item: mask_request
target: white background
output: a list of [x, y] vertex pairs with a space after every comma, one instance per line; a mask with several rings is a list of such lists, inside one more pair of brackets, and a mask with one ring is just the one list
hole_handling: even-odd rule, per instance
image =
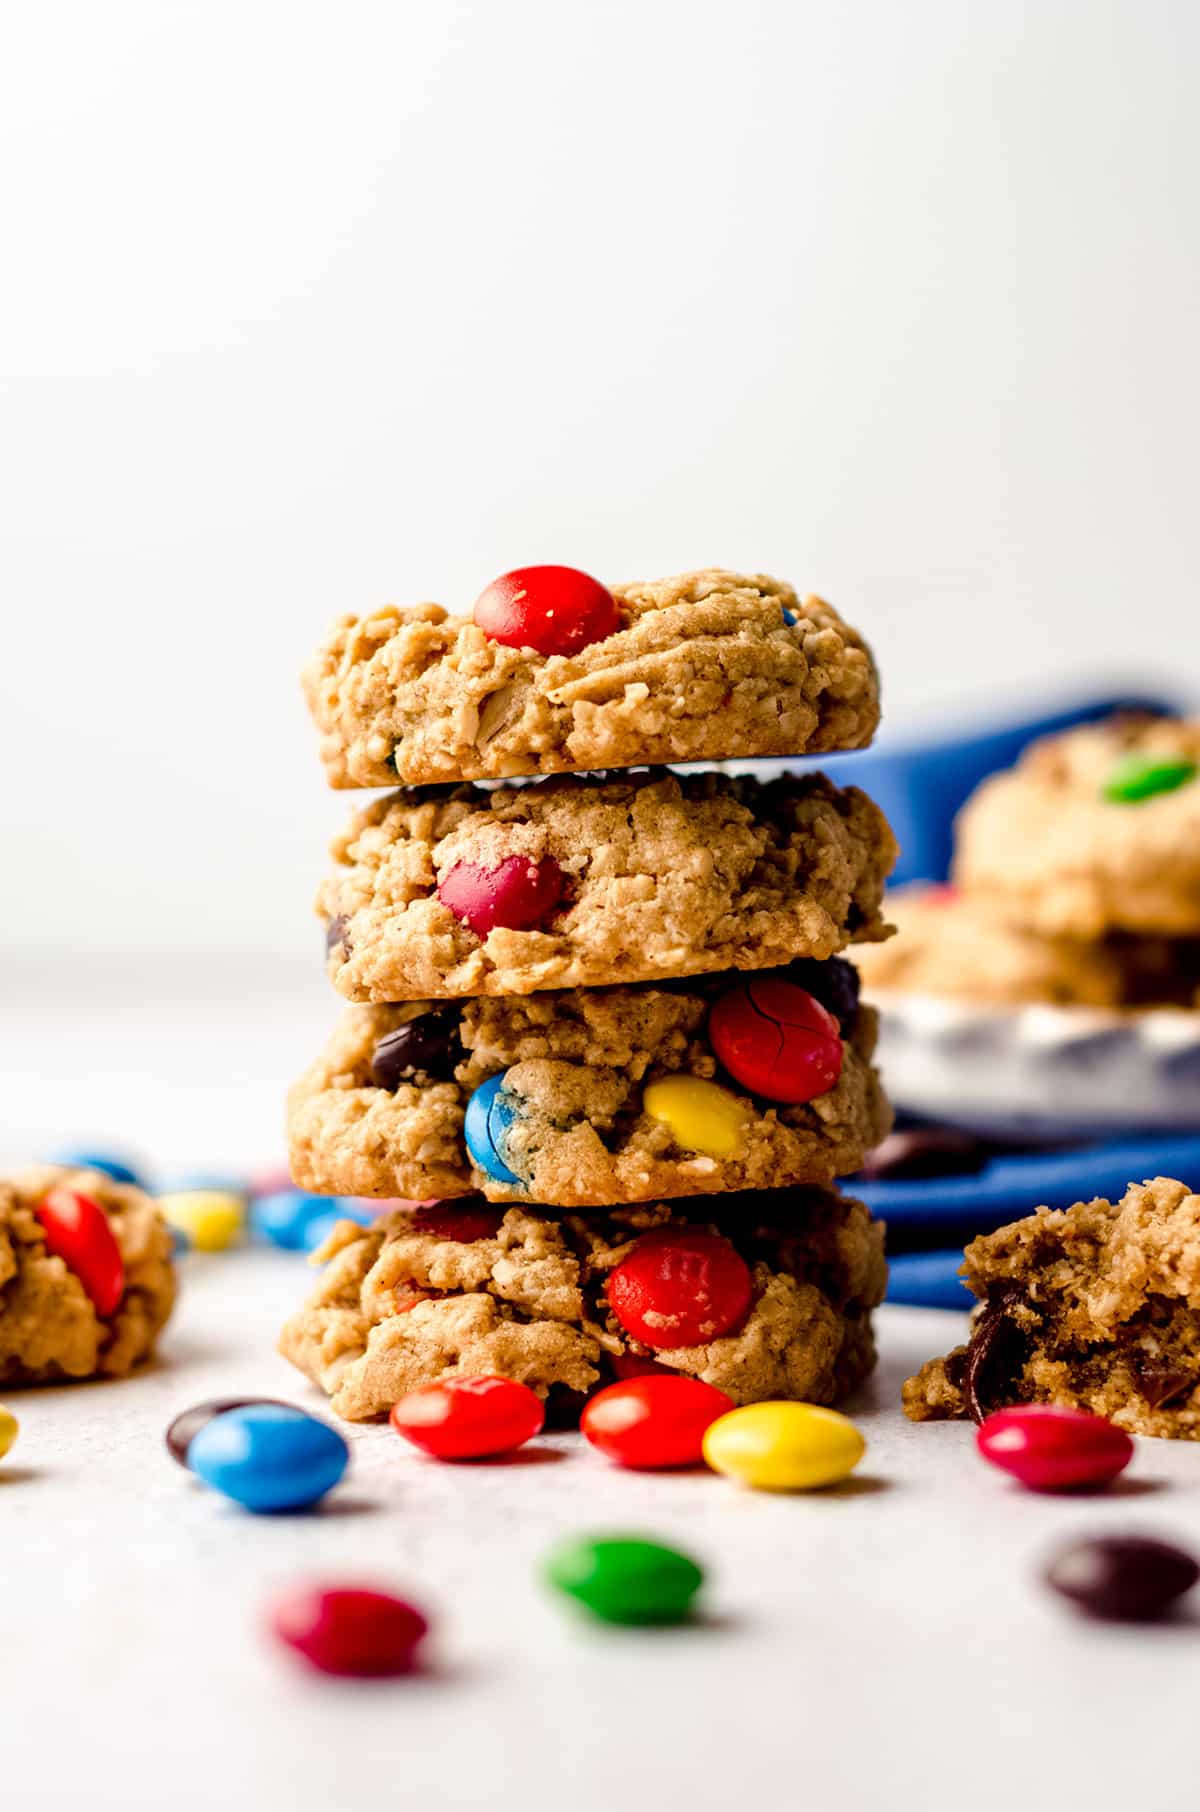
[[832, 598], [876, 643], [894, 728], [944, 707], [1046, 695], [1112, 673], [1200, 679], [1195, 616], [1200, 200], [1200, 10], [1184, 0], [869, 3], [439, 0], [434, 4], [42, 4], [6, 10], [0, 30], [0, 611], [0, 784], [3, 788], [0, 936], [8, 976], [61, 972], [67, 952], [150, 965], [153, 955], [314, 958], [319, 934], [308, 913], [327, 835], [353, 802], [326, 796], [296, 685], [299, 664], [336, 611], [429, 596], [466, 608], [491, 576], [513, 564], [561, 559], [615, 580], [713, 563], [774, 570]]

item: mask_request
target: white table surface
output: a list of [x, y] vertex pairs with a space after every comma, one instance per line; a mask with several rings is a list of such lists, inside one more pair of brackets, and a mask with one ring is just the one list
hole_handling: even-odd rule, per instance
[[[255, 1519], [207, 1491], [168, 1459], [161, 1440], [171, 1414], [209, 1395], [262, 1392], [322, 1409], [322, 1399], [273, 1352], [275, 1331], [310, 1282], [301, 1258], [248, 1251], [185, 1261], [183, 1297], [155, 1367], [126, 1382], [8, 1394], [23, 1431], [0, 1473], [4, 1565], [0, 1653], [0, 1804], [17, 1812], [44, 1807], [284, 1809], [511, 1807], [706, 1812], [741, 1802], [825, 1812], [839, 1808], [1194, 1807], [1200, 1609], [1174, 1626], [1133, 1630], [1082, 1623], [1037, 1584], [1038, 1559], [1059, 1535], [1135, 1527], [1200, 1543], [1200, 1447], [1142, 1442], [1126, 1485], [1100, 1498], [1030, 1497], [976, 1460], [967, 1426], [909, 1426], [897, 1408], [901, 1378], [961, 1330], [957, 1315], [897, 1309], [880, 1314], [882, 1367], [854, 1411], [870, 1442], [859, 1476], [844, 1490], [793, 1498], [752, 1494], [710, 1475], [624, 1475], [569, 1435], [545, 1439], [524, 1463], [454, 1469], [420, 1459], [384, 1428], [351, 1429], [353, 1466], [319, 1514]], [[6, 1040], [4, 1156], [29, 1156], [73, 1132], [139, 1138], [161, 1163], [271, 1158], [280, 1081], [310, 1055], [301, 1045], [328, 1010], [318, 993], [242, 983], [188, 1005], [169, 984], [129, 989], [115, 976], [72, 989], [9, 991], [16, 1037]], [[423, 1604], [434, 1625], [425, 1677], [385, 1684], [337, 1683], [309, 1674], [261, 1633], [262, 1606], [281, 1585], [314, 1577], [378, 1580]], [[703, 1618], [676, 1631], [621, 1631], [593, 1625], [540, 1586], [538, 1560], [562, 1533], [643, 1530], [693, 1551], [710, 1572]]]

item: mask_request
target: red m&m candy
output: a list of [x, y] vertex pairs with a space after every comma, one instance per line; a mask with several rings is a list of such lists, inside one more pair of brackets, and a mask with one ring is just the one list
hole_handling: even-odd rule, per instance
[[412, 1671], [418, 1646], [428, 1630], [427, 1620], [418, 1609], [387, 1593], [363, 1588], [334, 1586], [301, 1588], [280, 1599], [269, 1611], [269, 1624], [274, 1634], [320, 1671], [333, 1675], [370, 1677], [393, 1676]]
[[834, 1088], [842, 1071], [843, 1049], [839, 1024], [832, 1014], [806, 990], [784, 979], [759, 976], [738, 984], [716, 999], [709, 1016], [709, 1033], [714, 1051], [730, 1075], [743, 1086], [769, 1099], [792, 1104], [810, 1101]]
[[508, 646], [531, 648], [544, 655], [569, 655], [614, 633], [621, 625], [613, 594], [586, 573], [569, 567], [550, 565], [517, 569], [499, 577], [481, 594], [474, 607], [474, 621], [490, 639]]
[[60, 1186], [50, 1190], [35, 1210], [48, 1251], [62, 1259], [79, 1280], [99, 1316], [108, 1317], [116, 1310], [124, 1291], [124, 1266], [119, 1248], [104, 1211], [91, 1197]]
[[491, 869], [464, 860], [454, 865], [436, 888], [439, 900], [482, 939], [496, 927], [518, 930], [534, 928], [553, 912], [564, 892], [565, 878], [555, 859], [546, 857], [536, 861], [526, 856], [512, 856]]
[[483, 1458], [511, 1451], [541, 1432], [545, 1417], [543, 1401], [525, 1384], [500, 1376], [449, 1377], [421, 1386], [401, 1398], [392, 1408], [390, 1419], [394, 1431], [430, 1455], [443, 1460], [465, 1460]]
[[450, 1199], [421, 1210], [414, 1218], [414, 1231], [466, 1244], [496, 1236], [507, 1210], [480, 1197], [466, 1196], [460, 1201]]
[[752, 1298], [752, 1279], [748, 1267], [727, 1239], [707, 1232], [663, 1232], [646, 1235], [608, 1277], [608, 1301], [620, 1325], [638, 1341], [657, 1350], [701, 1344], [733, 1331], [746, 1317]]
[[728, 1394], [696, 1378], [662, 1372], [629, 1379], [606, 1387], [589, 1400], [580, 1417], [580, 1429], [592, 1445], [623, 1466], [635, 1469], [658, 1469], [700, 1464], [703, 1436], [709, 1425], [735, 1407]]
[[1102, 1417], [1078, 1409], [1045, 1405], [1032, 1405], [1003, 1409], [989, 1416], [976, 1431], [977, 1449], [983, 1457], [1032, 1489], [1046, 1491], [1075, 1489], [1106, 1484], [1116, 1477], [1131, 1460], [1135, 1448], [1129, 1435]]

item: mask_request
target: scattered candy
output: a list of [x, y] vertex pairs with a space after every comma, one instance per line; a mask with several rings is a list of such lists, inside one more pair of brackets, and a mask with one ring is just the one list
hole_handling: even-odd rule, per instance
[[1170, 1544], [1147, 1537], [1117, 1536], [1078, 1540], [1060, 1549], [1045, 1566], [1043, 1577], [1048, 1585], [1088, 1614], [1101, 1618], [1135, 1621], [1153, 1620], [1163, 1616], [1200, 1579], [1200, 1568], [1192, 1555]]
[[144, 1181], [135, 1169], [115, 1155], [68, 1149], [54, 1153], [49, 1162], [57, 1165], [82, 1170], [90, 1170], [105, 1175], [116, 1183], [145, 1187]]
[[601, 1620], [623, 1624], [667, 1624], [685, 1619], [704, 1577], [701, 1569], [689, 1556], [652, 1541], [635, 1537], [571, 1537], [553, 1550], [544, 1563], [545, 1577], [554, 1588], [577, 1599]]
[[307, 1221], [303, 1229], [302, 1244], [305, 1252], [311, 1254], [317, 1251], [342, 1221], [351, 1220], [362, 1226], [371, 1226], [377, 1217], [378, 1205], [371, 1209], [353, 1201], [339, 1200], [336, 1206]]
[[812, 1404], [780, 1401], [760, 1402], [735, 1409], [712, 1424], [704, 1437], [703, 1456], [711, 1468], [756, 1489], [774, 1491], [806, 1490], [827, 1486], [846, 1478], [863, 1457], [866, 1442], [852, 1421], [834, 1410]]
[[257, 1197], [250, 1210], [250, 1224], [256, 1235], [279, 1248], [292, 1251], [311, 1249], [307, 1237], [312, 1224], [319, 1220], [329, 1221], [339, 1216], [340, 1198], [312, 1194], [292, 1188]]
[[738, 1150], [745, 1125], [751, 1116], [748, 1106], [721, 1086], [709, 1080], [688, 1075], [674, 1074], [648, 1084], [643, 1095], [643, 1110], [652, 1118], [667, 1126], [682, 1149], [716, 1157], [729, 1157]]
[[464, 861], [456, 863], [437, 886], [438, 899], [482, 940], [496, 927], [526, 931], [540, 925], [559, 906], [566, 880], [556, 861], [550, 857], [535, 860], [527, 856], [516, 855], [506, 858], [495, 869]]
[[225, 1191], [194, 1190], [169, 1193], [158, 1198], [158, 1205], [168, 1224], [183, 1233], [194, 1248], [204, 1252], [217, 1252], [227, 1248], [241, 1237], [245, 1221], [245, 1201], [240, 1194]]
[[752, 1301], [753, 1285], [750, 1270], [728, 1240], [714, 1233], [661, 1231], [640, 1238], [630, 1254], [616, 1266], [608, 1278], [607, 1291], [610, 1308], [624, 1329], [641, 1343], [657, 1350], [701, 1344], [731, 1332], [744, 1320]]
[[248, 1191], [251, 1197], [257, 1197], [278, 1192], [293, 1187], [290, 1171], [285, 1165], [278, 1165], [257, 1173], [251, 1178]]
[[464, 1138], [471, 1160], [491, 1180], [518, 1185], [521, 1180], [506, 1161], [503, 1145], [504, 1135], [517, 1117], [510, 1098], [503, 1093], [504, 1073], [487, 1080], [476, 1089], [468, 1101], [464, 1118]]
[[419, 1210], [418, 1230], [423, 1233], [468, 1244], [497, 1235], [506, 1211], [502, 1206], [490, 1203], [480, 1196], [469, 1196], [458, 1200], [437, 1203]]
[[233, 1410], [258, 1406], [267, 1406], [290, 1410], [295, 1408], [278, 1400], [259, 1397], [225, 1397], [203, 1401], [176, 1415], [166, 1430], [165, 1443], [173, 1459], [182, 1466], [188, 1466], [188, 1449], [196, 1434], [215, 1417]]
[[812, 995], [789, 981], [759, 976], [739, 983], [716, 999], [709, 1016], [709, 1032], [714, 1051], [726, 1069], [742, 1085], [771, 1100], [792, 1104], [810, 1101], [834, 1088], [841, 1074], [844, 1053], [837, 1019]]
[[1043, 1405], [1006, 1408], [989, 1415], [976, 1432], [976, 1445], [981, 1456], [1031, 1489], [1043, 1491], [1069, 1490], [1109, 1484], [1133, 1458], [1134, 1444], [1129, 1435], [1103, 1418], [1080, 1409]]
[[544, 1403], [531, 1388], [517, 1381], [496, 1375], [446, 1378], [423, 1385], [403, 1396], [391, 1409], [390, 1420], [393, 1430], [426, 1453], [443, 1460], [472, 1460], [514, 1451], [542, 1431], [545, 1419]]
[[346, 1442], [331, 1426], [299, 1410], [262, 1404], [214, 1415], [192, 1438], [187, 1449], [188, 1466], [208, 1484], [253, 1512], [277, 1512], [311, 1507], [339, 1482], [350, 1456]]
[[1138, 803], [1152, 797], [1176, 790], [1195, 779], [1198, 771], [1197, 763], [1189, 759], [1134, 753], [1124, 758], [1113, 770], [1102, 788], [1102, 797], [1110, 803]]
[[384, 1592], [354, 1587], [314, 1586], [297, 1589], [279, 1599], [269, 1611], [268, 1623], [276, 1637], [304, 1657], [317, 1671], [340, 1676], [383, 1677], [410, 1673], [416, 1664], [416, 1652], [428, 1629], [427, 1619], [415, 1607]]
[[616, 632], [621, 625], [615, 599], [605, 587], [582, 571], [564, 566], [547, 565], [516, 569], [493, 581], [474, 604], [474, 621], [490, 639], [507, 646], [531, 648], [544, 655], [569, 655]]
[[459, 1031], [461, 1009], [455, 1004], [425, 1012], [389, 1032], [376, 1043], [371, 1060], [371, 1079], [375, 1086], [394, 1092], [404, 1080], [422, 1074], [436, 1081], [451, 1081], [463, 1054]]
[[703, 1435], [711, 1424], [734, 1407], [732, 1399], [724, 1392], [696, 1378], [662, 1372], [639, 1376], [605, 1387], [588, 1401], [581, 1415], [580, 1429], [589, 1442], [616, 1462], [630, 1469], [660, 1469], [698, 1465], [702, 1458]]
[[48, 1192], [35, 1210], [48, 1251], [61, 1259], [78, 1279], [100, 1317], [113, 1315], [124, 1293], [124, 1267], [120, 1249], [104, 1211], [91, 1197], [59, 1185]]
[[19, 1430], [19, 1424], [15, 1416], [4, 1406], [0, 1404], [0, 1459], [4, 1458], [11, 1450], [15, 1443]]

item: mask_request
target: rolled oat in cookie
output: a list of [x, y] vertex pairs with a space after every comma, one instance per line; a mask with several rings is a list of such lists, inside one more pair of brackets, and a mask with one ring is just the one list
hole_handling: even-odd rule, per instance
[[365, 617], [343, 616], [304, 671], [304, 690], [321, 738], [321, 754], [331, 786], [366, 787], [508, 777], [637, 765], [790, 755], [866, 746], [879, 720], [878, 678], [868, 648], [829, 604], [765, 576], [706, 569], [663, 580], [613, 587], [616, 630], [569, 654], [543, 654], [496, 640], [466, 615], [450, 615], [436, 604], [384, 608]]
[[[543, 1209], [496, 1206], [487, 1222], [473, 1204], [393, 1213], [369, 1230], [343, 1221], [314, 1260], [325, 1265], [313, 1295], [282, 1331], [279, 1350], [327, 1393], [335, 1411], [353, 1421], [381, 1417], [407, 1391], [440, 1377], [494, 1373], [518, 1379], [545, 1397], [581, 1401], [594, 1388], [649, 1362], [718, 1385], [740, 1403], [779, 1396], [826, 1404], [841, 1400], [868, 1375], [876, 1359], [869, 1314], [884, 1292], [883, 1230], [860, 1204], [815, 1188], [729, 1196], [680, 1209], [665, 1203], [612, 1209], [600, 1215], [554, 1217]], [[648, 1242], [716, 1253], [724, 1269], [744, 1272], [745, 1289], [733, 1318], [709, 1329], [699, 1344], [650, 1346], [630, 1332], [609, 1301], [609, 1283], [623, 1262]]]
[[342, 996], [364, 1004], [598, 986], [782, 964], [795, 957], [827, 958], [850, 943], [884, 937], [881, 896], [898, 849], [879, 809], [856, 788], [839, 789], [820, 775], [787, 776], [765, 783], [713, 773], [681, 776], [653, 770], [620, 776], [560, 777], [517, 788], [458, 788], [392, 793], [359, 812], [334, 846], [335, 871], [320, 889], [316, 908], [327, 924], [328, 973]]

